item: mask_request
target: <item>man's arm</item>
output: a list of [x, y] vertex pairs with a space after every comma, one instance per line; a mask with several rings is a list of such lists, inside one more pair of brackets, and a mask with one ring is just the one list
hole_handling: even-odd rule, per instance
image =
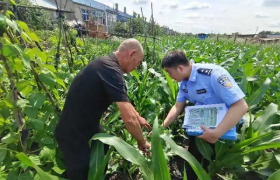
[[176, 102], [176, 103], [171, 109], [168, 114], [168, 115], [165, 119], [162, 125], [164, 127], [168, 127], [172, 122], [176, 120], [176, 118], [180, 115], [186, 104], [185, 100], [184, 102]]
[[237, 124], [247, 111], [248, 110], [248, 106], [245, 100], [243, 99], [242, 99], [232, 104], [221, 123], [213, 130], [214, 129], [209, 129], [204, 126], [201, 127], [204, 131], [203, 135], [199, 136], [198, 137], [203, 139], [211, 143], [215, 143], [220, 137]]
[[145, 151], [150, 148], [150, 144], [147, 142], [143, 136], [139, 120], [141, 118], [137, 112], [132, 105], [128, 102], [116, 102], [117, 105], [121, 113], [122, 118], [129, 133], [136, 139], [138, 144], [138, 148], [143, 151]]
[[245, 100], [243, 98], [232, 105], [226, 114], [222, 122], [218, 125], [216, 129], [215, 129], [218, 135], [221, 136], [224, 134], [239, 122], [242, 118], [247, 112], [248, 110], [248, 106]]
[[245, 100], [244, 99], [245, 95], [240, 88], [233, 78], [226, 70], [221, 70], [223, 71], [214, 71], [212, 75], [211, 76], [211, 85], [216, 95], [221, 98], [226, 105], [230, 106], [230, 107], [222, 121], [214, 130], [209, 129], [203, 126], [201, 127], [204, 131], [204, 135], [198, 136], [211, 143], [215, 143], [220, 137], [233, 127], [241, 120], [243, 115], [247, 112], [248, 108], [248, 106]]
[[128, 98], [125, 86], [125, 82], [122, 74], [117, 70], [110, 67], [104, 66], [103, 68], [98, 74], [103, 83], [104, 88], [111, 102], [116, 102], [117, 105], [121, 113], [122, 118], [129, 133], [137, 140], [139, 149], [145, 152], [146, 150], [150, 148], [150, 144], [145, 140], [142, 134], [141, 125], [142, 125], [149, 130], [150, 126], [146, 121], [145, 119], [139, 116], [139, 115], [133, 107], [129, 102], [129, 98]]

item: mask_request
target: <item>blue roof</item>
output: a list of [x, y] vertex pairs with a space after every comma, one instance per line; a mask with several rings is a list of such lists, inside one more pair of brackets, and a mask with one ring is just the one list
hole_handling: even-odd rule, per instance
[[74, 3], [76, 3], [91, 7], [101, 10], [104, 10], [116, 13], [118, 12], [114, 9], [106, 5], [96, 1], [92, 0], [73, 0]]
[[126, 21], [131, 18], [132, 18], [134, 17], [130, 15], [122, 12], [120, 11], [118, 11], [117, 19], [121, 21]]
[[118, 11], [119, 16], [121, 16], [127, 18], [131, 18], [134, 17], [130, 15], [122, 12], [120, 11]]

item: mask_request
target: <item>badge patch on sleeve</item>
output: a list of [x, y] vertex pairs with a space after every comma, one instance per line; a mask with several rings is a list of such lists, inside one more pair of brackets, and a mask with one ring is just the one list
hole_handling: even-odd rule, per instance
[[221, 75], [217, 80], [217, 82], [223, 86], [224, 87], [229, 89], [232, 88], [232, 83], [229, 78], [225, 75]]

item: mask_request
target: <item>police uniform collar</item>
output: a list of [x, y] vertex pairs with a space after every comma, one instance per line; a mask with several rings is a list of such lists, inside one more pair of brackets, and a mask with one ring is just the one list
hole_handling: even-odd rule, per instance
[[192, 69], [191, 74], [189, 80], [189, 81], [196, 82], [197, 78], [196, 75], [197, 77], [197, 68], [195, 64], [196, 63], [192, 63]]

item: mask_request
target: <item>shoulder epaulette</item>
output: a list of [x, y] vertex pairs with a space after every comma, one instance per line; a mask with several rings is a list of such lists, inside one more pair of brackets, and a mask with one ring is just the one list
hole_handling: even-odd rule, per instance
[[213, 70], [214, 69], [200, 68], [196, 70], [198, 71], [197, 72], [200, 74], [201, 74], [205, 75], [210, 76]]

